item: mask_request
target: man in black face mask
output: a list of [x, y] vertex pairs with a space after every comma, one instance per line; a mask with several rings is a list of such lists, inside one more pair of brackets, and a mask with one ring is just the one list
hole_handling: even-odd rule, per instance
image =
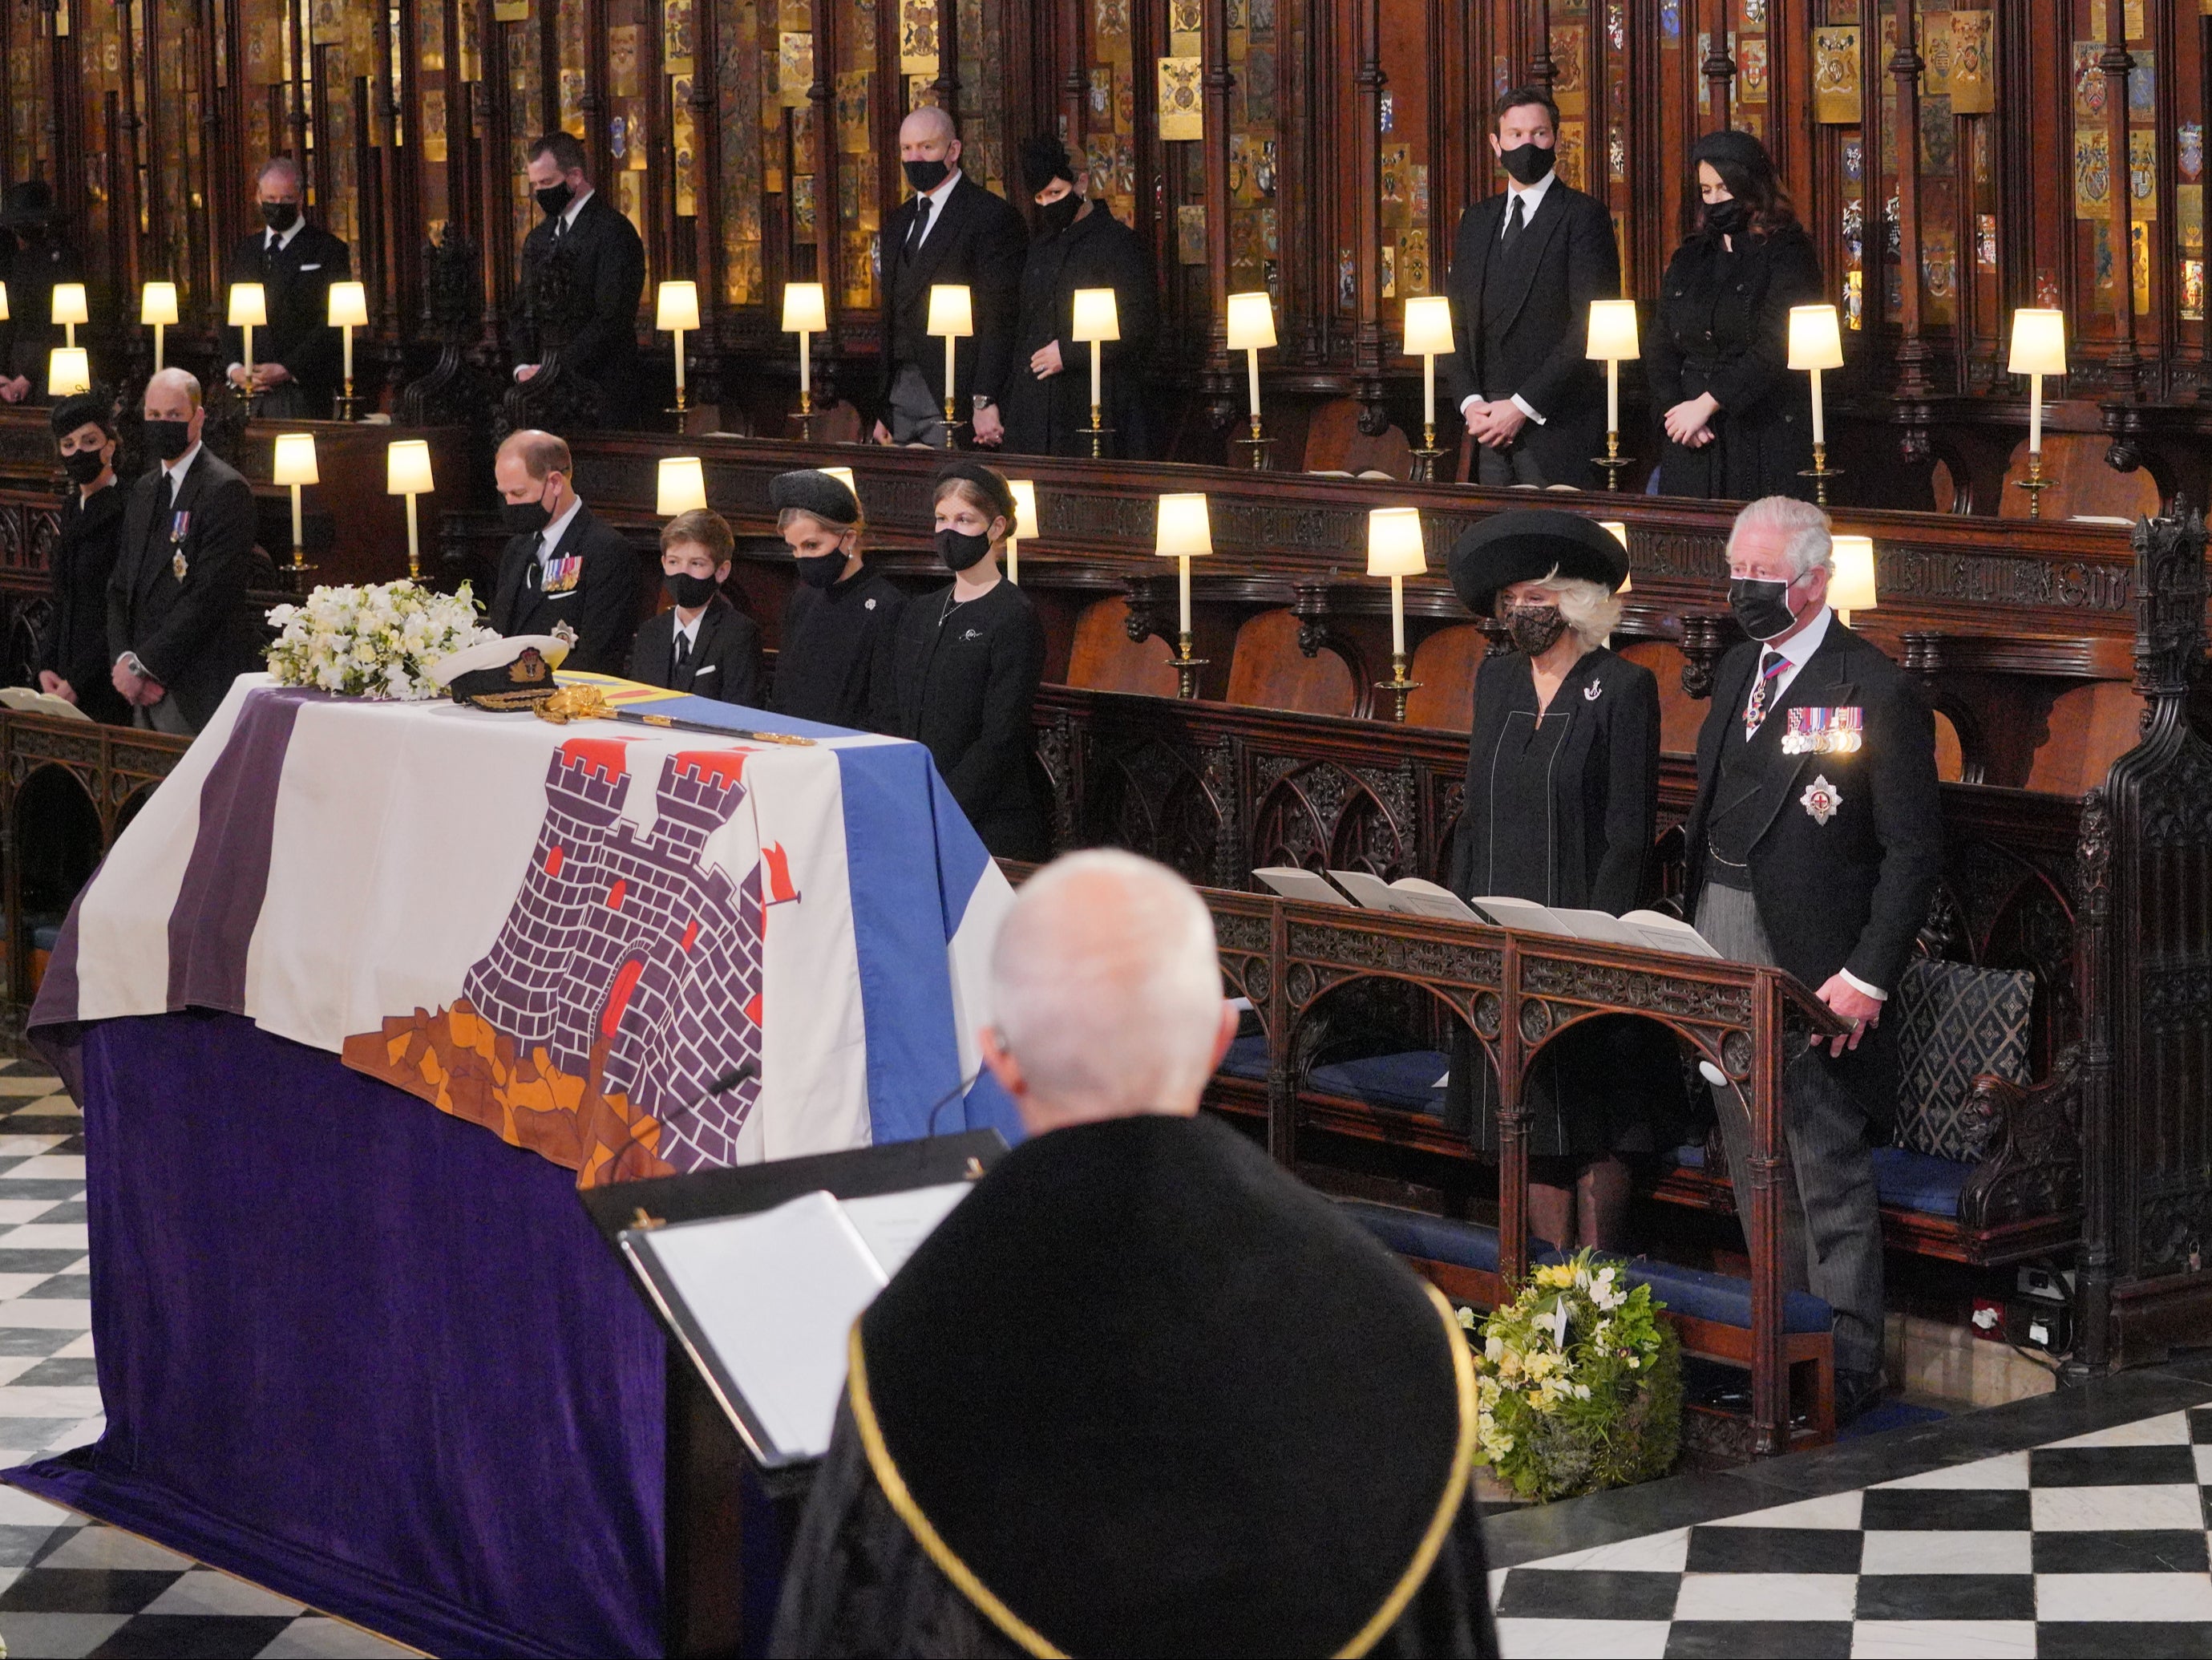
[[254, 330], [252, 373], [248, 378], [242, 330], [226, 326], [223, 341], [229, 383], [255, 397], [254, 414], [263, 418], [328, 418], [342, 382], [341, 336], [329, 325], [329, 291], [332, 283], [350, 278], [349, 251], [346, 242], [304, 218], [305, 200], [299, 167], [289, 158], [277, 157], [264, 162], [257, 178], [257, 212], [262, 224], [234, 246], [227, 269], [226, 283], [258, 283], [264, 285], [267, 324]]
[[860, 550], [866, 526], [857, 497], [844, 480], [823, 471], [804, 470], [781, 474], [770, 483], [769, 500], [799, 578], [783, 613], [771, 706], [776, 712], [836, 727], [868, 728], [876, 697], [889, 680], [895, 627], [906, 603], [904, 593], [886, 577], [866, 569]]
[[1495, 101], [1490, 146], [1507, 175], [1507, 190], [1472, 204], [1460, 220], [1446, 289], [1453, 314], [1456, 350], [1447, 364], [1447, 380], [1477, 445], [1475, 482], [1486, 484], [1592, 485], [1591, 458], [1604, 453], [1606, 404], [1601, 374], [1585, 356], [1590, 302], [1618, 297], [1620, 289], [1618, 250], [1605, 204], [1571, 187], [1554, 172], [1559, 112], [1549, 94], [1538, 86], [1510, 90]]
[[[1917, 686], [1882, 652], [1847, 629], [1829, 608], [1830, 520], [1817, 507], [1772, 496], [1751, 503], [1737, 518], [1729, 541], [1730, 606], [1751, 638], [1722, 660], [1698, 746], [1698, 791], [1686, 828], [1686, 912], [1725, 958], [1785, 967], [1850, 1025], [1850, 1033], [1788, 1058], [1783, 1104], [1791, 1180], [1784, 1189], [1784, 1272], [1788, 1287], [1811, 1290], [1835, 1310], [1836, 1417], [1844, 1422], [1876, 1402], [1883, 1390], [1883, 1243], [1870, 1147], [1887, 1140], [1900, 1076], [1894, 1031], [1882, 1018], [1940, 879], [1942, 840], [1932, 714]], [[1714, 1087], [1741, 1218], [1750, 1217], [1750, 1117], [1735, 1088]]]
[[760, 629], [721, 592], [732, 569], [734, 538], [727, 522], [709, 509], [695, 509], [674, 516], [663, 528], [660, 537], [663, 586], [672, 605], [641, 626], [630, 654], [629, 679], [723, 702], [758, 706], [762, 672]]
[[1056, 136], [1039, 135], [1023, 143], [1021, 155], [1024, 180], [1036, 204], [1036, 234], [1024, 268], [1015, 342], [1014, 366], [1006, 395], [1006, 449], [1021, 453], [1089, 456], [1091, 441], [1080, 432], [1090, 422], [1088, 348], [1072, 339], [1073, 294], [1080, 289], [1109, 289], [1115, 292], [1120, 339], [1103, 347], [1103, 423], [1114, 429], [1104, 453], [1121, 459], [1147, 455], [1143, 377], [1155, 326], [1155, 289], [1139, 239], [1103, 206], [1087, 201], [1064, 144]]
[[258, 666], [262, 654], [255, 618], [244, 608], [256, 526], [252, 489], [240, 473], [202, 447], [205, 415], [200, 383], [187, 372], [171, 367], [150, 378], [142, 408], [146, 446], [158, 464], [132, 486], [106, 599], [110, 684], [132, 709], [135, 726], [174, 734], [197, 733], [212, 715], [237, 675]]
[[503, 635], [549, 634], [565, 623], [575, 636], [565, 666], [580, 671], [621, 675], [629, 665], [628, 648], [637, 625], [637, 556], [619, 532], [592, 516], [574, 490], [572, 455], [565, 441], [544, 430], [526, 429], [508, 435], [495, 456], [495, 481], [502, 500], [501, 517], [511, 536], [502, 552], [487, 622]]
[[[538, 138], [529, 149], [526, 179], [544, 220], [526, 236], [509, 341], [517, 384], [530, 382], [542, 371], [546, 353], [557, 348], [563, 374], [574, 374], [592, 383], [599, 393], [601, 425], [619, 428], [635, 414], [635, 389], [639, 372], [636, 325], [646, 270], [641, 239], [628, 218], [597, 192], [586, 173], [586, 152], [573, 135], [558, 131]], [[564, 314], [547, 314], [542, 274], [556, 257], [568, 266]]]
[[944, 342], [926, 332], [933, 285], [966, 285], [969, 290], [974, 334], [957, 341], [955, 364], [955, 419], [972, 422], [975, 442], [995, 447], [1003, 438], [1002, 400], [1012, 367], [1013, 326], [1028, 240], [1017, 210], [960, 170], [962, 143], [950, 115], [927, 106], [908, 114], [899, 131], [902, 161], [907, 183], [916, 193], [892, 211], [882, 229], [884, 375], [873, 435], [878, 443], [946, 445]]

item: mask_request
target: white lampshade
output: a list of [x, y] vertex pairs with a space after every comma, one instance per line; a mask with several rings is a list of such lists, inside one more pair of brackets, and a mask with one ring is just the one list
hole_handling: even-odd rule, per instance
[[429, 449], [427, 441], [416, 440], [392, 441], [387, 451], [387, 495], [402, 496], [430, 493], [434, 489]]
[[930, 290], [926, 333], [938, 337], [968, 337], [974, 333], [970, 290], [966, 284], [932, 284]]
[[1832, 571], [1828, 586], [1828, 604], [1843, 614], [1875, 608], [1877, 604], [1874, 543], [1872, 538], [1860, 535], [1836, 535], [1832, 538]]
[[2067, 349], [2064, 313], [2057, 309], [2024, 307], [2014, 310], [2008, 372], [2015, 374], [2064, 375], [2067, 372]]
[[[1627, 525], [1622, 521], [1599, 521], [1601, 527], [1613, 536], [1626, 551], [1628, 546]], [[1625, 575], [1617, 593], [1630, 593], [1632, 584], [1632, 575]]]
[[783, 332], [824, 333], [827, 328], [825, 286], [818, 283], [787, 283], [784, 289], [781, 325]]
[[1158, 497], [1156, 555], [1162, 556], [1197, 556], [1212, 554], [1207, 500], [1203, 493], [1172, 493]]
[[1424, 538], [1419, 508], [1379, 508], [1370, 511], [1366, 574], [1371, 576], [1405, 576], [1422, 574], [1426, 569]]
[[89, 320], [86, 286], [80, 283], [57, 283], [52, 289], [52, 323], [57, 325], [86, 323]]
[[4, 282], [0, 282], [0, 321], [8, 320], [9, 315], [8, 306], [7, 289]]
[[271, 482], [279, 485], [312, 485], [319, 483], [315, 438], [311, 433], [284, 433], [276, 436]]
[[264, 286], [258, 283], [240, 283], [231, 285], [228, 298], [228, 323], [233, 326], [264, 326], [267, 321]]
[[1440, 356], [1449, 354], [1455, 349], [1449, 299], [1440, 296], [1408, 298], [1405, 305], [1405, 352], [1410, 356]]
[[856, 505], [859, 501], [856, 481], [852, 468], [839, 465], [822, 468], [818, 470], [826, 475], [839, 479], [853, 494]]
[[179, 299], [175, 283], [164, 281], [148, 281], [143, 286], [141, 324], [146, 325], [175, 325], [179, 321]]
[[333, 283], [329, 290], [327, 323], [331, 327], [365, 326], [368, 324], [365, 284], [358, 281]]
[[1844, 365], [1838, 309], [1832, 304], [1792, 306], [1789, 314], [1788, 368], [1794, 371], [1838, 369]]
[[702, 459], [696, 456], [670, 456], [659, 459], [656, 514], [663, 519], [708, 507]]
[[1110, 287], [1076, 289], [1073, 295], [1073, 321], [1070, 338], [1078, 342], [1108, 342], [1120, 339], [1115, 292]]
[[655, 328], [659, 331], [696, 331], [701, 327], [696, 283], [688, 280], [662, 281], [658, 286]]
[[90, 392], [88, 354], [85, 349], [64, 346], [51, 349], [48, 381], [48, 396], [57, 398]]
[[1231, 350], [1272, 349], [1278, 344], [1271, 299], [1265, 290], [1231, 294], [1227, 297], [1225, 346]]
[[1586, 355], [1589, 360], [1616, 362], [1635, 359], [1640, 356], [1636, 301], [1630, 300], [1593, 301], [1589, 308]]
[[1034, 481], [1025, 479], [1012, 479], [1007, 482], [1017, 503], [1016, 526], [1012, 533], [1017, 539], [1028, 539], [1040, 534]]

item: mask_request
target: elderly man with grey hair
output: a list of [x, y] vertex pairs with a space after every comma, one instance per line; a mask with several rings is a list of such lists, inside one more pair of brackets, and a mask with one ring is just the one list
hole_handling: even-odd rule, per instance
[[256, 178], [256, 215], [260, 222], [233, 247], [226, 271], [227, 284], [262, 283], [267, 323], [253, 331], [250, 364], [242, 329], [227, 325], [222, 337], [229, 382], [255, 398], [255, 413], [263, 418], [328, 418], [343, 383], [340, 334], [329, 325], [329, 295], [332, 283], [350, 278], [350, 252], [347, 242], [307, 218], [307, 202], [300, 166], [288, 156], [264, 161]]
[[1495, 1654], [1477, 1522], [1467, 1481], [1474, 1411], [1467, 1349], [1449, 1305], [1322, 1199], [1197, 1107], [1237, 1022], [1223, 996], [1212, 920], [1197, 895], [1173, 873], [1126, 853], [1091, 851], [1033, 876], [1003, 925], [993, 960], [995, 1020], [981, 1033], [985, 1057], [1030, 1133], [921, 1245], [854, 1328], [847, 1396], [793, 1548], [770, 1651], [802, 1656], [1066, 1653]]
[[[1884, 1389], [1882, 1242], [1871, 1150], [1893, 1122], [1900, 1073], [1893, 1033], [1882, 1021], [1941, 873], [1942, 830], [1932, 714], [1917, 685], [1880, 649], [1850, 630], [1830, 609], [1831, 521], [1817, 507], [1777, 496], [1750, 503], [1737, 517], [1729, 543], [1730, 607], [1750, 638], [1722, 660], [1698, 749], [1698, 790], [1687, 827], [1686, 906], [1698, 927], [1725, 958], [1785, 967], [1850, 1025], [1850, 1032], [1789, 1058], [1783, 1110], [1790, 1179], [1783, 1189], [1785, 1281], [1820, 1296], [1834, 1309], [1838, 1419], [1846, 1420], [1877, 1401]], [[1734, 1086], [1714, 1086], [1741, 1217], [1751, 1213], [1748, 1103]]]

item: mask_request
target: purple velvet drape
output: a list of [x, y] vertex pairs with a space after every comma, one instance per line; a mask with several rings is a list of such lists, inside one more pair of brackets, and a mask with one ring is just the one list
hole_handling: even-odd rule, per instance
[[9, 1480], [439, 1656], [659, 1654], [663, 1541], [664, 1343], [645, 1306], [581, 1210], [570, 1172], [236, 1016], [190, 1012], [98, 1023], [82, 1031], [95, 1348], [108, 1430], [96, 1449], [9, 1472]]

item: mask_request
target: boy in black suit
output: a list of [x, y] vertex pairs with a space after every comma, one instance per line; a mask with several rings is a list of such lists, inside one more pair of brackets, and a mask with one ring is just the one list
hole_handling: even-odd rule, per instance
[[[645, 255], [638, 232], [619, 210], [597, 192], [586, 175], [582, 144], [564, 131], [538, 137], [529, 149], [526, 179], [545, 219], [526, 237], [511, 346], [517, 383], [528, 382], [541, 370], [543, 352], [557, 343], [564, 368], [591, 382], [600, 393], [602, 424], [621, 427], [633, 411], [633, 392], [638, 375], [637, 318], [645, 276]], [[568, 264], [566, 316], [556, 317], [539, 313], [541, 271], [556, 255]]]
[[[1829, 607], [1830, 520], [1814, 505], [1777, 496], [1753, 502], [1738, 516], [1729, 543], [1730, 605], [1750, 638], [1722, 660], [1698, 748], [1698, 790], [1686, 828], [1686, 911], [1723, 958], [1786, 968], [1851, 1025], [1850, 1033], [1789, 1059], [1783, 1104], [1791, 1178], [1783, 1193], [1784, 1280], [1827, 1300], [1835, 1312], [1836, 1415], [1844, 1422], [1874, 1403], [1883, 1391], [1883, 1243], [1870, 1147], [1889, 1130], [1900, 1075], [1893, 1035], [1881, 1025], [1941, 875], [1942, 829], [1932, 713], [1918, 688], [1887, 655], [1841, 623]], [[1741, 1218], [1751, 1215], [1750, 1117], [1735, 1087], [1714, 1087]]]
[[565, 623], [575, 637], [566, 666], [582, 671], [620, 675], [628, 664], [628, 647], [637, 623], [636, 555], [621, 534], [591, 514], [574, 489], [570, 448], [562, 439], [538, 429], [525, 429], [510, 435], [496, 453], [494, 480], [503, 499], [502, 521], [511, 534], [500, 561], [488, 623], [503, 635], [549, 634]]
[[231, 253], [225, 282], [264, 283], [268, 324], [255, 330], [253, 371], [248, 381], [241, 330], [227, 326], [223, 336], [230, 384], [256, 397], [254, 413], [261, 418], [329, 418], [343, 373], [340, 336], [329, 324], [329, 291], [332, 283], [350, 277], [349, 251], [344, 240], [305, 220], [300, 171], [295, 161], [279, 156], [264, 163], [257, 179], [258, 207], [264, 226], [240, 240]]
[[262, 656], [252, 621], [244, 609], [253, 548], [255, 514], [252, 489], [243, 477], [203, 447], [202, 388], [195, 376], [172, 367], [150, 378], [142, 407], [146, 446], [159, 464], [134, 484], [126, 508], [120, 545], [107, 590], [107, 628], [111, 684], [131, 708], [137, 726], [175, 734], [196, 733], [207, 723], [238, 674], [254, 668]]
[[720, 592], [731, 572], [734, 538], [727, 522], [709, 509], [694, 509], [677, 515], [664, 526], [660, 537], [663, 584], [673, 604], [640, 627], [629, 656], [629, 678], [634, 681], [737, 704], [758, 706], [762, 665], [760, 630]]
[[1553, 170], [1559, 110], [1544, 88], [1528, 86], [1505, 92], [1494, 103], [1491, 148], [1509, 176], [1508, 189], [1466, 209], [1458, 228], [1447, 285], [1457, 348], [1447, 368], [1452, 392], [1477, 443], [1477, 478], [1480, 483], [1591, 486], [1591, 459], [1601, 452], [1606, 431], [1602, 378], [1585, 356], [1589, 302], [1620, 295], [1619, 254], [1607, 206], [1567, 185]]
[[995, 447], [1005, 435], [1000, 403], [1012, 366], [1014, 333], [1028, 239], [1017, 210], [959, 170], [962, 145], [951, 118], [940, 109], [924, 106], [906, 117], [899, 134], [903, 171], [915, 194], [894, 210], [884, 227], [882, 413], [872, 431], [878, 443], [949, 445], [944, 418], [944, 341], [927, 333], [930, 289], [936, 284], [965, 284], [969, 289], [974, 334], [957, 342], [955, 365], [956, 419], [971, 410], [975, 442]]

